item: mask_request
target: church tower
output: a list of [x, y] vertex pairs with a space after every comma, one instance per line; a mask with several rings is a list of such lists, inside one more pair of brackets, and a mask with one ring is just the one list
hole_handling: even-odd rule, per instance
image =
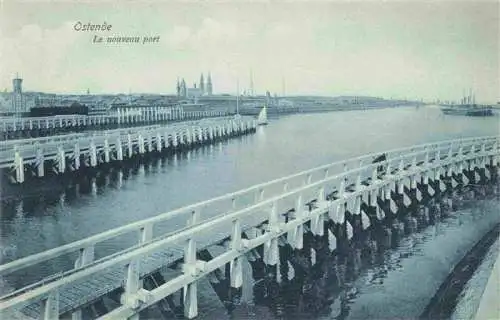
[[206, 87], [206, 91], [207, 95], [212, 95], [213, 93], [213, 88], [212, 84], [211, 73], [209, 72], [208, 74]]
[[200, 81], [199, 86], [201, 93], [201, 95], [204, 95], [205, 93], [205, 86], [203, 72], [200, 77]]
[[186, 83], [184, 79], [184, 77], [181, 82], [180, 89], [180, 94], [182, 97], [186, 97], [187, 96]]

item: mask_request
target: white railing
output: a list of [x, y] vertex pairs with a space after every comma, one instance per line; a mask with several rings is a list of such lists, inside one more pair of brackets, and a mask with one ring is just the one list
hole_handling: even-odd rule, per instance
[[[72, 253], [79, 255], [75, 270], [66, 271], [61, 278], [26, 291], [20, 290], [1, 299], [0, 310], [17, 309], [44, 299], [64, 287], [112, 267], [136, 268], [135, 262], [159, 250], [174, 245], [190, 244], [184, 258], [187, 265], [194, 263], [196, 271], [187, 271], [154, 290], [147, 292], [147, 297], [139, 297], [142, 289], [136, 292], [143, 304], [141, 309], [193, 282], [199, 277], [237, 258], [247, 251], [295, 228], [327, 211], [335, 221], [343, 223], [345, 218], [334, 208], [366, 193], [399, 183], [405, 179], [430, 172], [437, 175], [443, 169], [458, 168], [458, 164], [481, 165], [491, 158], [496, 166], [499, 153], [498, 145], [499, 137], [482, 137], [447, 141], [396, 149], [384, 152], [387, 158], [384, 162], [370, 163], [381, 153], [365, 155], [344, 161], [340, 161], [261, 184], [242, 190], [161, 214], [157, 216], [114, 229], [68, 244], [20, 259], [0, 266], [0, 276]], [[271, 228], [263, 235], [249, 241], [231, 239], [239, 243], [197, 269], [192, 253], [198, 243], [208, 244], [215, 239], [209, 235], [219, 233], [236, 234], [245, 226], [257, 225], [267, 220]], [[93, 262], [94, 247], [104, 241], [132, 232], [139, 234], [138, 244]], [[109, 313], [105, 318], [123, 318], [135, 314], [139, 309], [125, 305]], [[153, 230], [157, 224], [176, 219], [176, 229], [155, 237]], [[295, 218], [286, 223], [278, 215], [295, 207]], [[377, 168], [382, 165], [390, 169], [381, 181], [377, 176]], [[304, 210], [303, 205], [317, 199], [317, 209], [310, 211]], [[337, 200], [326, 201], [325, 195], [337, 192]], [[368, 186], [360, 184], [368, 179]], [[345, 189], [352, 184], [353, 190]]]
[[[146, 147], [156, 150], [167, 147], [178, 138], [179, 142], [192, 140], [197, 141], [204, 140], [208, 137], [210, 128], [237, 131], [248, 129], [253, 125], [253, 118], [245, 117], [238, 120], [231, 117], [218, 117], [206, 119], [186, 121], [162, 125], [157, 125], [81, 133], [38, 138], [14, 140], [0, 142], [0, 167], [15, 167], [17, 157], [21, 157], [25, 163], [40, 162], [41, 156], [48, 157], [61, 157], [61, 153], [78, 158], [80, 153], [92, 146], [96, 148], [93, 152], [106, 148], [105, 152], [116, 152], [120, 149], [127, 150], [140, 144], [143, 151]], [[131, 155], [120, 151], [120, 154]]]
[[134, 111], [122, 111], [104, 115], [67, 115], [36, 117], [18, 117], [4, 118], [0, 119], [0, 130], [6, 132], [11, 131], [41, 129], [54, 129], [72, 127], [90, 126], [112, 124], [128, 124], [148, 122], [178, 121], [203, 118], [208, 117], [221, 117], [229, 115], [226, 111], [217, 111], [213, 110], [201, 111], [184, 111], [182, 107], [157, 108], [153, 107], [151, 108], [130, 108]]

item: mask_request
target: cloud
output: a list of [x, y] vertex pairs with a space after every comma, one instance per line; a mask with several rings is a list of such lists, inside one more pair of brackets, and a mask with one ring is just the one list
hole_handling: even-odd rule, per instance
[[221, 41], [225, 41], [236, 38], [238, 31], [237, 25], [230, 21], [220, 21], [210, 18], [205, 18], [202, 22], [200, 27], [196, 35], [197, 40], [203, 42]]
[[272, 26], [267, 33], [267, 36], [272, 39], [277, 38], [288, 38], [293, 35], [293, 27], [287, 24], [278, 24], [273, 26]]
[[168, 41], [167, 45], [174, 48], [179, 48], [186, 47], [194, 49], [205, 50], [216, 47], [218, 48], [225, 43], [238, 39], [238, 26], [234, 23], [230, 21], [221, 21], [210, 18], [204, 18], [197, 28], [193, 29], [183, 25], [177, 25], [171, 29], [167, 36]]
[[68, 51], [73, 49], [75, 42], [81, 35], [73, 30], [73, 23], [69, 22], [64, 22], [56, 28], [48, 29], [42, 28], [36, 24], [29, 24], [24, 26], [10, 37], [4, 37], [2, 50], [5, 55], [2, 61], [4, 74], [13, 75], [18, 71], [22, 77], [24, 73], [29, 78], [37, 77], [43, 83], [50, 84], [53, 78], [65, 72]]
[[175, 47], [184, 45], [185, 44], [189, 41], [192, 34], [190, 28], [186, 26], [175, 26], [167, 37], [168, 41], [168, 44]]

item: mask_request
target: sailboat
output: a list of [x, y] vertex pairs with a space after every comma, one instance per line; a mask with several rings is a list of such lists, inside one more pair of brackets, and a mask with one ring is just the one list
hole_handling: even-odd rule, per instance
[[265, 104], [264, 106], [261, 110], [258, 116], [257, 121], [258, 125], [266, 125], [268, 124], [267, 115], [267, 107]]

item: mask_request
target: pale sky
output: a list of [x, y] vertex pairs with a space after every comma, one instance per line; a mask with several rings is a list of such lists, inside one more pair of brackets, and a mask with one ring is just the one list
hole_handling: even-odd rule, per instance
[[[24, 91], [83, 93], [89, 88], [92, 93], [146, 92], [155, 93], [174, 93], [176, 77], [184, 77], [189, 85], [198, 80], [201, 72], [212, 72], [214, 93], [235, 93], [238, 78], [241, 90], [249, 86], [249, 73], [253, 70], [255, 92], [263, 93], [267, 90], [281, 94], [284, 77], [287, 94], [347, 95], [369, 95], [389, 98], [460, 99], [464, 89], [473, 88], [479, 101], [492, 102], [499, 100], [499, 5], [497, 1], [443, 2], [430, 1], [408, 2], [271, 2], [203, 3], [170, 1], [85, 3], [26, 2], [22, 3], [3, 0], [0, 11], [0, 90], [12, 88], [11, 80], [17, 72], [24, 80]], [[161, 36], [158, 44], [92, 44], [92, 37], [97, 34], [108, 36]], [[111, 32], [76, 32], [73, 27], [77, 21], [96, 24], [106, 22], [112, 25]]]

